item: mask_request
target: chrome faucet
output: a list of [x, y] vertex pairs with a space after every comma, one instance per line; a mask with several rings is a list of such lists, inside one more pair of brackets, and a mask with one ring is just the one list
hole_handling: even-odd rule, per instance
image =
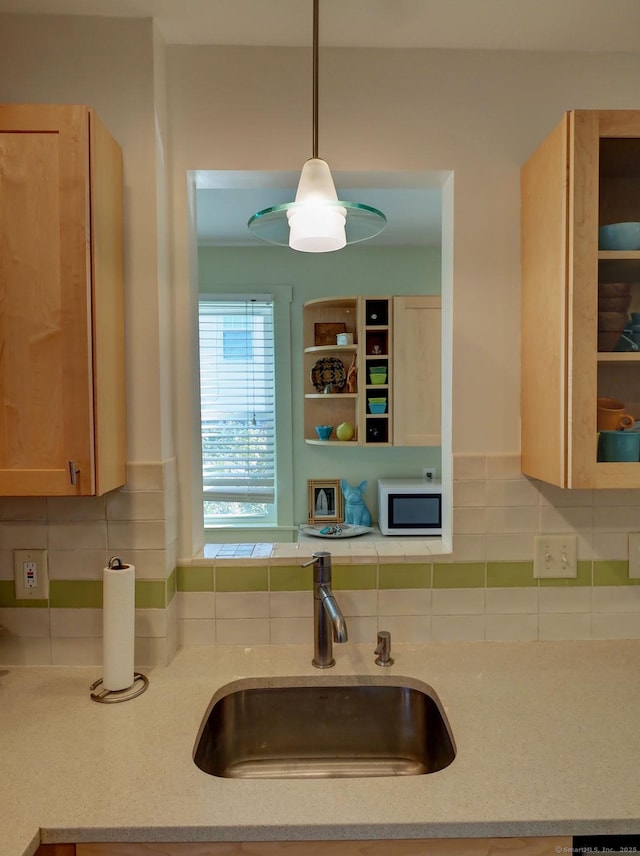
[[333, 639], [339, 644], [348, 641], [347, 626], [343, 615], [336, 601], [331, 588], [332, 575], [331, 554], [326, 551], [319, 551], [314, 553], [311, 561], [304, 563], [302, 567], [314, 566], [314, 585], [313, 589], [314, 603], [314, 657], [311, 664], [317, 668], [329, 668], [335, 665], [335, 661], [333, 657]]

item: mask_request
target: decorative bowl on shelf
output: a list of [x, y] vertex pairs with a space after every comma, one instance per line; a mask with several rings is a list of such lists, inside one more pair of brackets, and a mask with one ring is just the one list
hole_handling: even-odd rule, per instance
[[370, 374], [370, 383], [373, 385], [381, 385], [386, 384], [387, 378], [387, 373], [376, 373], [374, 374]]
[[599, 228], [599, 250], [628, 251], [640, 250], [640, 222], [623, 222], [605, 225]]
[[317, 435], [319, 439], [325, 441], [329, 439], [333, 431], [333, 426], [323, 425], [315, 426], [315, 430]]
[[386, 412], [386, 406], [387, 408], [386, 402], [382, 403], [372, 403], [369, 400], [369, 407], [370, 413], [375, 414], [382, 414]]

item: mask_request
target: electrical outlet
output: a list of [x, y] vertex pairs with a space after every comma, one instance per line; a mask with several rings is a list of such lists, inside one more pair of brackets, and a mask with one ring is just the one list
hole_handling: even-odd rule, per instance
[[640, 533], [630, 533], [628, 537], [629, 574], [629, 579], [640, 579]]
[[435, 480], [436, 469], [431, 467], [423, 467], [423, 478], [426, 480]]
[[15, 595], [16, 599], [48, 599], [49, 593], [49, 584], [47, 564], [47, 550], [14, 550], [14, 563]]
[[577, 578], [577, 535], [542, 535], [534, 537], [534, 578]]

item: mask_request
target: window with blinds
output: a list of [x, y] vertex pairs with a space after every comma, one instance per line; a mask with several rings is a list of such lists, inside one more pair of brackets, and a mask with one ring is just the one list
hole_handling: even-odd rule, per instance
[[223, 299], [199, 298], [199, 323], [203, 497], [205, 526], [220, 523], [244, 525], [251, 522], [271, 523], [275, 517], [275, 375], [274, 352], [274, 307], [272, 298], [263, 296]]

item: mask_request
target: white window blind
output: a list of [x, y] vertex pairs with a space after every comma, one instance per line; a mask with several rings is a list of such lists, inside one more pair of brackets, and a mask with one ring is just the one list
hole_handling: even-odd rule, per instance
[[201, 298], [199, 302], [201, 417], [205, 524], [235, 518], [265, 519], [272, 516], [275, 496], [275, 392], [273, 299], [263, 296], [228, 299]]

